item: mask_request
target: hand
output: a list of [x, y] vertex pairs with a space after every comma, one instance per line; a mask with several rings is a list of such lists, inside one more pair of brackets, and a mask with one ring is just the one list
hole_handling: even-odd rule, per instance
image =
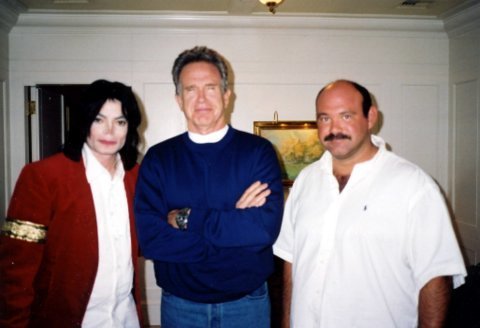
[[176, 222], [176, 216], [180, 209], [174, 209], [168, 213], [168, 224], [177, 229], [179, 229], [179, 228]]
[[268, 184], [257, 181], [252, 184], [249, 188], [247, 188], [236, 204], [236, 209], [243, 209], [253, 207], [259, 207], [263, 206], [266, 202], [267, 197], [272, 193], [268, 188]]

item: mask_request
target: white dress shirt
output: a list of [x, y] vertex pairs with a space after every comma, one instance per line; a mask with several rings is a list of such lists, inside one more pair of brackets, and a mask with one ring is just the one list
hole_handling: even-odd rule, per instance
[[90, 148], [85, 143], [82, 153], [85, 166], [87, 179], [90, 185], [94, 201], [98, 232], [99, 258], [98, 270], [92, 292], [81, 327], [130, 327], [135, 328], [140, 327], [132, 292], [133, 284], [133, 271], [128, 204], [123, 180], [125, 172], [119, 155], [117, 155], [117, 165], [113, 178], [94, 156]]
[[340, 194], [338, 183], [332, 173], [332, 156], [327, 151], [321, 159], [303, 170], [294, 183], [286, 204], [280, 235], [274, 246], [274, 254], [292, 263], [292, 279], [293, 285], [291, 309], [292, 327], [348, 328], [353, 327], [412, 328], [417, 326], [418, 314], [418, 299], [421, 288], [435, 276], [454, 276], [454, 287], [463, 284], [466, 271], [445, 202], [437, 186], [431, 178], [415, 165], [386, 150], [384, 140], [372, 135], [372, 140], [379, 150], [371, 160], [356, 165], [346, 186]]

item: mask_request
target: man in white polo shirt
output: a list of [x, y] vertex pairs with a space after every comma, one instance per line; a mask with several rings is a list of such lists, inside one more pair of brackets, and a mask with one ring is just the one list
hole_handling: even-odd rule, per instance
[[377, 122], [378, 112], [365, 88], [353, 81], [339, 80], [329, 84], [319, 92], [316, 101], [316, 115], [319, 139], [326, 151], [321, 159], [304, 169], [294, 183], [286, 204], [280, 236], [274, 246], [274, 253], [285, 260], [285, 314], [284, 323], [293, 327], [441, 327], [445, 320], [451, 288], [463, 284], [466, 271], [443, 197], [434, 181], [417, 166], [387, 150], [384, 141], [370, 132]]

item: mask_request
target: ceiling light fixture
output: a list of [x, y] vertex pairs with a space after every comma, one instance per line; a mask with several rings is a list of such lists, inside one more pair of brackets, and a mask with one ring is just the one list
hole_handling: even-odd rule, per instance
[[275, 15], [276, 9], [283, 1], [284, 0], [259, 0], [260, 2], [268, 7], [270, 12]]

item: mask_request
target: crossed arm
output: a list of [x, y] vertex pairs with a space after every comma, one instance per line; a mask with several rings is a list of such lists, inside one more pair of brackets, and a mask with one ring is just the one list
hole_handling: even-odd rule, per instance
[[[263, 206], [266, 202], [267, 197], [269, 196], [271, 192], [268, 188], [268, 184], [258, 181], [253, 183], [250, 187], [246, 189], [244, 193], [236, 203], [236, 209], [243, 209], [253, 207], [259, 207]], [[168, 223], [173, 227], [177, 229], [179, 228], [176, 222], [176, 215], [180, 209], [173, 209], [168, 214]]]

